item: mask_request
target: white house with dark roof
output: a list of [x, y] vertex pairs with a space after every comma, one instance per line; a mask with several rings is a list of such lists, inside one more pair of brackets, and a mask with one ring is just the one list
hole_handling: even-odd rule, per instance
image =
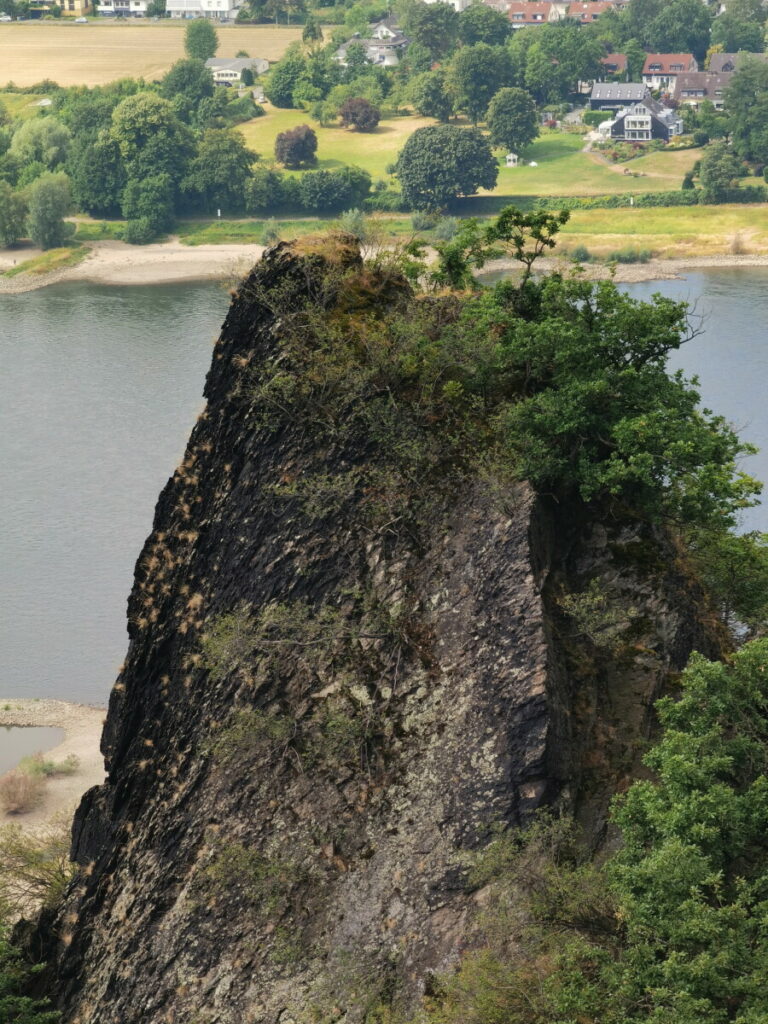
[[643, 82], [651, 89], [671, 91], [674, 87], [677, 76], [684, 73], [698, 71], [698, 64], [691, 53], [675, 53], [673, 54], [648, 54], [643, 68], [642, 75]]
[[166, 0], [166, 10], [171, 18], [180, 19], [206, 18], [213, 20], [227, 21], [235, 18], [243, 0]]

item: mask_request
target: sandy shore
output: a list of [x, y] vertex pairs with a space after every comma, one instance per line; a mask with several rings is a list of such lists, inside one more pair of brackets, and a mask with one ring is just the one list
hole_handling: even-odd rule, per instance
[[99, 747], [106, 709], [49, 699], [0, 699], [0, 725], [21, 726], [49, 726], [63, 728], [65, 735], [62, 743], [45, 753], [47, 759], [59, 762], [74, 754], [79, 760], [79, 769], [72, 775], [54, 777], [47, 781], [43, 800], [38, 807], [22, 815], [0, 815], [0, 824], [18, 824], [29, 830], [46, 825], [54, 819], [72, 815], [83, 793], [89, 788], [103, 782], [105, 775], [104, 762]]
[[[88, 257], [79, 265], [47, 274], [21, 274], [7, 279], [0, 277], [0, 293], [20, 293], [59, 283], [82, 281], [114, 286], [147, 285], [212, 280], [237, 282], [263, 254], [264, 246], [233, 244], [189, 246], [175, 240], [139, 247], [116, 241], [91, 242]], [[596, 280], [613, 276], [617, 282], [632, 282], [678, 278], [691, 271], [710, 268], [768, 267], [768, 254], [699, 256], [677, 259], [656, 259], [644, 264], [619, 264], [614, 271], [603, 264], [587, 264], [584, 269], [585, 277]], [[0, 272], [38, 254], [34, 249], [0, 251]], [[513, 260], [496, 260], [483, 267], [482, 275], [520, 268]], [[571, 270], [573, 265], [569, 261], [550, 258], [541, 260], [536, 266], [543, 270]]]
[[[58, 283], [83, 281], [107, 285], [145, 285], [208, 280], [239, 280], [261, 256], [264, 246], [235, 244], [188, 246], [176, 240], [166, 242], [144, 246], [132, 246], [119, 241], [106, 241], [89, 243], [90, 252], [84, 261], [75, 266], [45, 274], [19, 274], [11, 278], [0, 278], [0, 293], [17, 294]], [[39, 254], [39, 250], [26, 249], [22, 250], [0, 250], [0, 273]]]

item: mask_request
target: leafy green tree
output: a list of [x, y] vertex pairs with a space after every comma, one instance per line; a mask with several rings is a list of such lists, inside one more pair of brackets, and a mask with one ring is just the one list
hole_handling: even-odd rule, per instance
[[292, 169], [316, 163], [317, 136], [313, 129], [307, 125], [300, 125], [278, 134], [275, 141], [275, 157], [277, 161]]
[[174, 221], [174, 182], [168, 174], [161, 173], [138, 179], [129, 179], [125, 187], [122, 198], [122, 214], [128, 222], [140, 221], [147, 225], [154, 235], [160, 234], [170, 229]]
[[284, 108], [291, 108], [296, 105], [293, 96], [294, 90], [306, 71], [306, 58], [298, 45], [291, 45], [284, 55], [270, 71], [264, 89], [266, 97], [275, 107]]
[[740, 162], [725, 142], [714, 142], [707, 147], [701, 160], [699, 176], [703, 188], [711, 201], [720, 202], [727, 191], [737, 185], [742, 172]]
[[27, 233], [34, 243], [44, 250], [63, 245], [68, 236], [67, 226], [64, 219], [71, 207], [70, 180], [64, 172], [52, 173], [48, 172], [36, 179], [27, 189], [26, 196], [28, 210], [27, 221]]
[[323, 35], [322, 28], [318, 19], [313, 14], [309, 14], [306, 18], [302, 34], [302, 40], [305, 42], [322, 42]]
[[215, 56], [218, 46], [218, 36], [215, 28], [209, 19], [197, 18], [186, 24], [184, 44], [186, 54], [190, 58], [205, 61]]
[[156, 17], [161, 18], [166, 16], [166, 0], [151, 0], [147, 7], [147, 17]]
[[711, 43], [722, 47], [722, 51], [732, 53], [743, 51], [755, 53], [764, 51], [763, 24], [757, 21], [745, 22], [740, 19], [728, 9], [714, 20], [711, 33]]
[[231, 211], [241, 210], [244, 204], [245, 185], [251, 174], [251, 167], [258, 155], [247, 147], [241, 134], [227, 129], [209, 129], [203, 135], [199, 143], [197, 155], [190, 163], [187, 175], [182, 184], [182, 190], [190, 196], [194, 206], [210, 211], [219, 208]]
[[398, 70], [402, 72], [408, 78], [428, 72], [432, 69], [433, 61], [432, 55], [429, 49], [422, 44], [414, 42], [411, 42], [406, 49], [399, 66]]
[[455, 96], [457, 108], [466, 112], [475, 125], [483, 118], [494, 95], [502, 88], [510, 84], [512, 80], [512, 66], [509, 54], [505, 47], [491, 47], [484, 43], [479, 43], [472, 46], [463, 46], [455, 54], [448, 67], [446, 78], [448, 87]]
[[338, 171], [313, 171], [305, 173], [301, 178], [299, 192], [299, 201], [304, 208], [311, 211], [324, 212], [337, 211], [359, 206], [369, 193], [371, 182], [370, 175], [360, 169], [346, 166]]
[[54, 117], [49, 116], [25, 120], [14, 133], [9, 151], [23, 164], [38, 162], [51, 169], [64, 162], [68, 154], [71, 141], [71, 134], [68, 128]]
[[629, 81], [633, 82], [637, 82], [641, 81], [642, 71], [646, 58], [646, 53], [642, 46], [637, 39], [629, 39], [623, 46], [623, 51], [627, 58], [627, 66]]
[[20, 951], [12, 946], [9, 941], [9, 926], [5, 920], [0, 919], [0, 1019], [5, 1024], [57, 1024], [60, 1018], [59, 1013], [49, 1010], [47, 1001], [26, 996], [22, 994], [29, 980], [31, 969], [23, 960]]
[[113, 111], [111, 134], [119, 147], [128, 178], [137, 180], [159, 174], [167, 174], [175, 183], [185, 175], [187, 164], [194, 151], [192, 136], [188, 128], [179, 120], [170, 102], [152, 92], [143, 92], [122, 101]]
[[494, 96], [488, 108], [486, 120], [492, 144], [496, 146], [504, 146], [508, 150], [518, 152], [531, 144], [539, 134], [539, 124], [535, 104], [532, 97], [524, 90], [512, 87], [499, 90]]
[[176, 62], [161, 80], [160, 87], [160, 95], [173, 102], [174, 108], [178, 116], [188, 123], [194, 121], [197, 110], [202, 100], [213, 96], [214, 90], [213, 78], [204, 61], [196, 58], [186, 58]]
[[526, 57], [524, 82], [525, 88], [539, 103], [558, 100], [567, 89], [565, 80], [556, 61], [543, 47], [540, 42], [536, 42], [528, 48]]
[[428, 49], [434, 59], [439, 60], [450, 54], [457, 44], [459, 28], [458, 15], [451, 5], [442, 2], [426, 3], [421, 0], [407, 0], [403, 5], [401, 20], [405, 34], [414, 42], [418, 43]]
[[256, 167], [253, 173], [244, 186], [244, 199], [247, 214], [261, 214], [275, 209], [283, 205], [284, 201], [283, 184], [284, 179], [281, 173], [265, 167]]
[[4, 181], [0, 181], [0, 246], [7, 247], [15, 244], [24, 235], [25, 221], [27, 212], [23, 197], [13, 190], [10, 184]]
[[644, 42], [654, 52], [691, 52], [700, 62], [704, 59], [709, 43], [712, 24], [712, 14], [709, 8], [698, 0], [671, 0], [646, 27], [644, 34]]
[[477, 129], [469, 129], [448, 125], [435, 125], [418, 129], [410, 136], [399, 156], [396, 166], [396, 173], [400, 181], [404, 200], [411, 206], [418, 209], [440, 209], [457, 197], [472, 195], [480, 188], [492, 189], [496, 184], [498, 173], [497, 165], [487, 141]]
[[120, 212], [121, 196], [126, 183], [126, 173], [118, 144], [106, 131], [93, 142], [82, 146], [71, 161], [71, 181], [74, 200], [79, 209], [96, 216], [117, 216]]
[[733, 148], [739, 158], [768, 163], [768, 64], [755, 58], [742, 59], [725, 92], [725, 104], [730, 118]]
[[437, 70], [422, 73], [413, 79], [409, 87], [409, 95], [416, 111], [423, 116], [433, 117], [442, 122], [448, 122], [454, 110], [454, 100], [447, 87], [445, 71]]
[[481, 42], [492, 46], [503, 45], [512, 33], [510, 21], [504, 13], [477, 0], [460, 12], [458, 22], [458, 32], [460, 41], [465, 45], [473, 45]]
[[689, 544], [695, 564], [714, 599], [722, 618], [736, 634], [745, 627], [753, 634], [764, 631], [768, 618], [768, 535], [757, 532], [738, 534], [728, 531], [699, 531], [690, 535]]

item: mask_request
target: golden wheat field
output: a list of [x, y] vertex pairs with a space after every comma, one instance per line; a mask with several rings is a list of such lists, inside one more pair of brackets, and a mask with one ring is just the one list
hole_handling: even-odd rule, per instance
[[[137, 21], [119, 25], [106, 23], [41, 22], [0, 25], [0, 87], [9, 82], [26, 87], [47, 78], [65, 86], [79, 84], [92, 86], [106, 83], [122, 77], [156, 78], [165, 72], [174, 61], [184, 56], [184, 23], [148, 23]], [[250, 56], [278, 60], [289, 44], [301, 36], [301, 27], [241, 26], [219, 26], [219, 57], [234, 57], [238, 50], [246, 50]]]

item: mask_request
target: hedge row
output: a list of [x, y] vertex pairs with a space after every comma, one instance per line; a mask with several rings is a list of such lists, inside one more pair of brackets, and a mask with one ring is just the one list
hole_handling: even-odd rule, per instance
[[639, 208], [708, 205], [728, 203], [740, 204], [768, 202], [768, 186], [747, 186], [719, 191], [716, 196], [702, 189], [694, 189], [634, 194], [601, 195], [584, 197], [541, 197], [534, 202], [534, 208], [538, 210], [579, 210], [620, 208], [634, 206]]

